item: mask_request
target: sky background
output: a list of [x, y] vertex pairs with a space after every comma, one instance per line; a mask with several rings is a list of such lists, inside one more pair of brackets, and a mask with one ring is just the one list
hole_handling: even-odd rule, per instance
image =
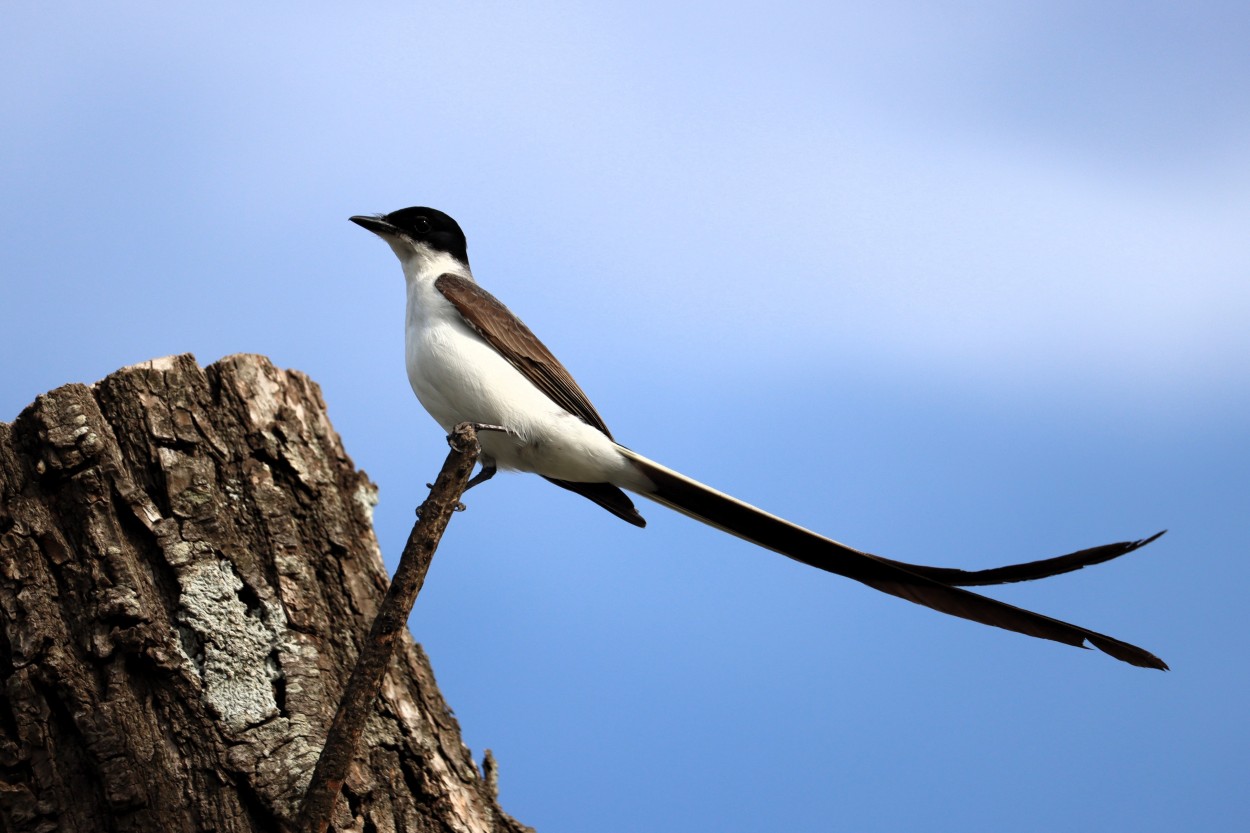
[[376, 530], [391, 567], [447, 446], [408, 388], [403, 366], [401, 269], [388, 248], [346, 218], [423, 203], [449, 212], [466, 228], [475, 273], [564, 359], [621, 441], [664, 463], [852, 545], [902, 560], [976, 569], [1171, 530], [1161, 541], [1119, 562], [992, 595], [1145, 646], [1172, 664], [1168, 674], [939, 615], [762, 551], [648, 503], [644, 531], [534, 477], [505, 476], [474, 492], [440, 548], [412, 621], [476, 758], [495, 750], [504, 808], [543, 833], [666, 831], [1105, 831], [1247, 830], [1250, 765], [1250, 612], [1250, 140], [1250, 6], [1229, 2], [722, 3], [4, 3], [0, 24], [0, 419], [10, 420], [40, 392], [158, 356], [192, 351], [204, 365], [232, 352], [258, 352], [317, 379], [350, 455], [381, 487]]

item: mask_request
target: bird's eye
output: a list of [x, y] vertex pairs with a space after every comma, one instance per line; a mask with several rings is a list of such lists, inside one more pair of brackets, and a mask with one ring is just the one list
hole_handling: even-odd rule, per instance
[[416, 218], [413, 224], [414, 230], [419, 233], [427, 233], [431, 231], [431, 224], [428, 218], [424, 216], [421, 216]]

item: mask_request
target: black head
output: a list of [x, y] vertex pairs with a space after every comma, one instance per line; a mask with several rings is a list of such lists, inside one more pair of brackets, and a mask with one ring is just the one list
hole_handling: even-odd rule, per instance
[[448, 215], [435, 209], [424, 207], [409, 207], [379, 216], [354, 216], [350, 218], [353, 222], [385, 238], [392, 237], [425, 244], [434, 251], [445, 252], [468, 264], [466, 237], [456, 221]]

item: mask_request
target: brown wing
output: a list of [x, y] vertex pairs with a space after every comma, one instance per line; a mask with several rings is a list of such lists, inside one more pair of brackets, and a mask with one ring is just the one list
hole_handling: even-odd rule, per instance
[[589, 400], [568, 371], [526, 325], [492, 295], [471, 281], [453, 274], [444, 274], [435, 280], [435, 286], [442, 295], [457, 308], [468, 324], [491, 345], [511, 364], [555, 403], [612, 438], [608, 428]]
[[547, 481], [587, 498], [616, 516], [638, 527], [646, 527], [646, 522], [627, 495], [619, 488], [609, 483], [593, 483], [564, 481], [544, 476]]

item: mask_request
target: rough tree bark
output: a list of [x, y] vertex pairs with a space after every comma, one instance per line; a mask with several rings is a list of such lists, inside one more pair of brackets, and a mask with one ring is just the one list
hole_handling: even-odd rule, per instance
[[[331, 426], [318, 387], [301, 373], [277, 369], [261, 356], [232, 356], [202, 370], [189, 355], [127, 367], [91, 387], [73, 383], [41, 396], [12, 423], [0, 427], [0, 831], [273, 831], [294, 816], [360, 644], [388, 581], [370, 522], [377, 489], [351, 462]], [[387, 675], [333, 821], [335, 831], [526, 831], [498, 807], [493, 786], [479, 774], [419, 646], [407, 635]]]

